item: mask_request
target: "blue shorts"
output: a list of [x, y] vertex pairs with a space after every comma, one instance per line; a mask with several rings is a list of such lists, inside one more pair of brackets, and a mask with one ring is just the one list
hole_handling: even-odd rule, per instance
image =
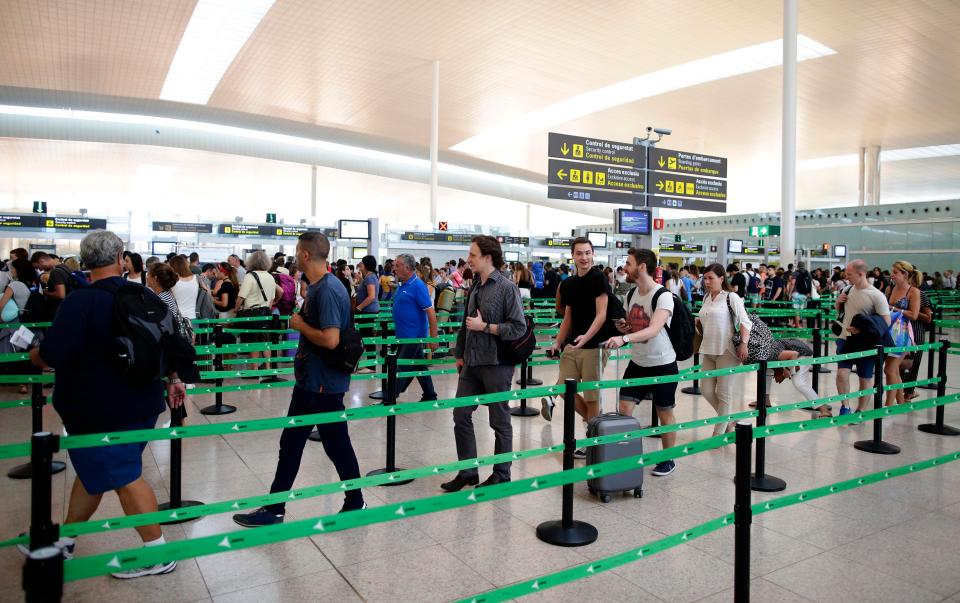
[[[147, 442], [140, 443], [122, 444], [84, 448], [69, 449], [68, 454], [78, 477], [87, 492], [92, 495], [100, 494], [123, 487], [138, 479], [142, 474], [142, 455]], [[142, 422], [129, 425], [110, 431], [125, 431], [155, 428], [158, 415]]]
[[[838, 368], [843, 369], [850, 369], [855, 366], [857, 367], [857, 373], [859, 378], [866, 379], [873, 379], [874, 373], [876, 358], [872, 355], [864, 358], [840, 361], [838, 363]], [[845, 340], [838, 339], [836, 344], [837, 348], [837, 354], [839, 355], [844, 353]]]

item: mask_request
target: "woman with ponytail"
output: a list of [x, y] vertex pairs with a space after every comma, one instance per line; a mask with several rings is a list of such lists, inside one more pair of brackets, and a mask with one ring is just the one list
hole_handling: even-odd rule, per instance
[[[891, 333], [896, 347], [906, 346], [915, 344], [912, 322], [918, 320], [921, 302], [919, 286], [922, 280], [922, 273], [908, 262], [902, 260], [894, 263], [891, 272], [891, 285], [888, 296], [891, 314]], [[905, 353], [901, 352], [887, 355], [884, 367], [886, 386], [901, 383], [900, 369]], [[903, 389], [897, 389], [886, 392], [886, 405], [904, 402]]]

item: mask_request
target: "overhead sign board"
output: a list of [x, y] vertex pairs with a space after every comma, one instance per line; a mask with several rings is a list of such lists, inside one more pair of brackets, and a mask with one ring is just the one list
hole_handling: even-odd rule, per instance
[[703, 245], [699, 244], [675, 243], [668, 243], [666, 244], [661, 244], [659, 247], [660, 252], [699, 253], [703, 252]]
[[0, 216], [0, 228], [32, 230], [45, 229], [51, 229], [67, 231], [85, 231], [97, 229], [107, 229], [107, 220], [103, 219], [80, 217], [52, 217], [41, 215], [28, 215], [6, 214]]
[[683, 174], [721, 178], [727, 178], [727, 162], [726, 158], [660, 148], [654, 148], [651, 152], [650, 170], [666, 171]]
[[569, 248], [572, 243], [573, 239], [571, 238], [546, 238], [544, 241], [544, 245], [548, 247], [564, 247]]
[[475, 235], [470, 233], [429, 232], [407, 231], [402, 234], [402, 240], [407, 241], [430, 242], [459, 243], [457, 244], [470, 244]]
[[764, 247], [752, 246], [747, 246], [745, 245], [741, 252], [744, 255], [763, 255], [765, 251]]
[[496, 236], [497, 240], [502, 244], [519, 245], [529, 245], [530, 240], [529, 237], [500, 236]]
[[154, 221], [152, 224], [152, 230], [162, 232], [206, 233], [213, 233], [213, 223], [192, 223], [172, 222]]
[[571, 188], [555, 186], [548, 186], [548, 198], [577, 201], [585, 201], [631, 205], [642, 205], [644, 202], [644, 196], [630, 193], [623, 193], [593, 189]]
[[781, 227], [778, 225], [761, 225], [759, 226], [751, 226], [749, 229], [749, 236], [757, 238], [759, 237], [774, 236], [779, 236], [781, 232]]
[[548, 170], [548, 183], [553, 184], [588, 187], [637, 193], [642, 193], [644, 189], [644, 170], [614, 166], [593, 165], [555, 159], [550, 159]]
[[659, 207], [679, 209], [725, 213], [727, 204], [722, 202], [707, 201], [696, 199], [663, 196], [647, 195], [647, 207]]
[[548, 136], [548, 157], [628, 167], [642, 170], [645, 166], [646, 154], [646, 148], [630, 143], [605, 140], [555, 133], [550, 132]]
[[322, 232], [324, 229], [299, 225], [294, 226], [267, 224], [257, 224], [230, 223], [218, 225], [218, 233], [223, 235], [240, 236], [295, 238], [308, 231]]
[[673, 196], [673, 195], [720, 201], [726, 201], [726, 181], [709, 178], [684, 176], [673, 174], [655, 173], [651, 172], [649, 178], [650, 192], [656, 195]]

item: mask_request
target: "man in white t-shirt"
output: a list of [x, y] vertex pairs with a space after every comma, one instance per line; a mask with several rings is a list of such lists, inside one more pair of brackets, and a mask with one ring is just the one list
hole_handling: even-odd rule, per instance
[[[627, 344], [632, 344], [631, 359], [623, 375], [624, 379], [643, 378], [678, 374], [676, 355], [667, 332], [672, 319], [674, 304], [674, 296], [654, 280], [657, 267], [657, 257], [651, 250], [630, 248], [625, 267], [627, 278], [637, 285], [627, 296], [625, 307], [627, 319], [617, 324], [618, 329], [624, 336], [610, 338], [605, 346], [609, 349], [616, 349]], [[662, 426], [676, 423], [673, 411], [677, 382], [621, 388], [620, 413], [631, 414], [634, 406], [650, 391]], [[651, 474], [655, 476], [665, 476], [674, 472], [676, 465], [672, 459], [658, 463]], [[676, 445], [676, 432], [661, 434], [662, 448], [670, 448]]]
[[[846, 275], [851, 285], [843, 290], [837, 299], [836, 305], [837, 311], [843, 314], [842, 329], [837, 342], [837, 354], [842, 355], [853, 317], [859, 314], [867, 315], [876, 314], [885, 317], [886, 324], [890, 325], [889, 304], [884, 294], [870, 284], [867, 275], [867, 266], [863, 260], [853, 260], [846, 266]], [[859, 381], [859, 391], [871, 388], [873, 384], [875, 358], [871, 357], [838, 362], [836, 380], [838, 394], [850, 394], [849, 379], [850, 369], [856, 365]], [[857, 413], [867, 409], [871, 396], [859, 397]], [[843, 400], [840, 415], [851, 414], [849, 400]]]

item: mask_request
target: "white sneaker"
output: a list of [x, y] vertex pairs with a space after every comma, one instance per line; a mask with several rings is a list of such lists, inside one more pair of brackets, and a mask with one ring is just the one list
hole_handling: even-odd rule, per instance
[[112, 573], [112, 577], [119, 579], [132, 579], [152, 575], [158, 575], [170, 573], [175, 570], [177, 565], [176, 561], [158, 564], [151, 566]]
[[[75, 546], [75, 539], [68, 537], [62, 537], [52, 545], [61, 550], [65, 560], [68, 560], [74, 558]], [[18, 544], [17, 547], [21, 553], [28, 557], [30, 550], [28, 544]], [[19, 535], [23, 536], [26, 534], [21, 534]]]

